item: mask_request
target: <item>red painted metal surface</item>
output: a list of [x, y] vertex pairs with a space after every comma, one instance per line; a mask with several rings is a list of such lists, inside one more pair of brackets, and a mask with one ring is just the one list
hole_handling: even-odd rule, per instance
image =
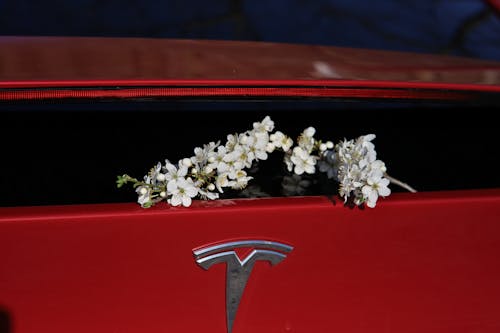
[[0, 100], [10, 101], [76, 98], [117, 98], [217, 96], [256, 97], [328, 97], [438, 99], [465, 99], [480, 98], [472, 92], [500, 92], [500, 63], [466, 58], [356, 49], [271, 43], [114, 38], [0, 37]]
[[328, 81], [342, 81], [361, 86], [375, 82], [405, 82], [425, 84], [438, 83], [455, 85], [494, 86], [500, 84], [500, 63], [474, 59], [447, 56], [333, 47], [251, 42], [113, 38], [0, 37], [0, 83], [2, 87], [40, 86], [137, 85], [150, 85], [154, 82], [170, 85], [185, 82], [216, 80], [229, 84], [241, 82]]
[[350, 209], [323, 197], [196, 202], [189, 210], [161, 205], [145, 211], [134, 204], [7, 208], [0, 209], [0, 307], [11, 319], [13, 332], [225, 332], [225, 267], [221, 263], [204, 272], [194, 261], [191, 249], [218, 241], [244, 239], [270, 239], [294, 245], [294, 249], [282, 263], [273, 267], [264, 262], [257, 262], [248, 282], [236, 319], [233, 332], [436, 332], [498, 332], [500, 328], [500, 264], [500, 190], [396, 194], [384, 200], [374, 209]]

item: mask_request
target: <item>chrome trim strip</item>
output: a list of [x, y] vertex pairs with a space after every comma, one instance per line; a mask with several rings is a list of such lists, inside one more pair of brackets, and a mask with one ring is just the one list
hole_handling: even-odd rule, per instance
[[257, 240], [247, 240], [245, 241], [237, 241], [225, 243], [220, 244], [206, 247], [193, 251], [196, 259], [197, 259], [216, 253], [227, 250], [245, 247], [252, 247], [260, 249], [269, 249], [274, 250], [285, 253], [288, 253], [293, 250], [293, 247], [288, 245], [276, 242], [271, 241]]

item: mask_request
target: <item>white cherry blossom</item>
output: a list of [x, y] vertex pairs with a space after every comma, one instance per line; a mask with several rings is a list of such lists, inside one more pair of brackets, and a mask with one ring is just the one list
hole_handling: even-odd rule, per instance
[[315, 170], [316, 159], [301, 147], [296, 147], [293, 149], [293, 153], [290, 159], [294, 165], [294, 171], [297, 175], [301, 175], [305, 172], [309, 174], [314, 174]]
[[293, 144], [293, 140], [292, 139], [281, 132], [279, 131], [278, 131], [270, 135], [270, 139], [272, 143], [276, 148], [280, 148], [285, 152], [286, 152], [291, 148]]
[[241, 189], [245, 188], [248, 184], [248, 182], [254, 177], [248, 176], [247, 177], [247, 173], [243, 170], [239, 170], [236, 174], [234, 178], [234, 181], [231, 187], [231, 188], [236, 189]]
[[199, 189], [194, 186], [193, 182], [190, 178], [186, 179], [180, 178], [175, 181], [170, 181], [167, 186], [167, 191], [171, 194], [171, 198], [169, 199], [169, 203], [173, 206], [178, 206], [182, 204], [185, 208], [186, 207], [190, 206], [193, 198], [198, 194]]
[[254, 122], [253, 125], [254, 130], [255, 130], [258, 132], [269, 132], [273, 130], [274, 128], [274, 123], [269, 116], [267, 116], [260, 122]]
[[363, 194], [366, 199], [367, 205], [368, 207], [373, 208], [375, 207], [379, 196], [385, 197], [390, 195], [391, 191], [388, 187], [390, 181], [386, 178], [379, 177], [375, 178], [367, 178], [367, 184], [363, 186], [362, 191]]
[[166, 168], [167, 172], [165, 175], [165, 179], [167, 183], [179, 181], [177, 180], [182, 179], [187, 175], [188, 169], [186, 166], [180, 163], [179, 168], [178, 168], [174, 165], [170, 163], [165, 164], [165, 170]]

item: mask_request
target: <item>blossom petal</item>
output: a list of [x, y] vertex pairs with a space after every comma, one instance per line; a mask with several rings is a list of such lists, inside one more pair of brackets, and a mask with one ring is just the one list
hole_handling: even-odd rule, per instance
[[294, 170], [295, 174], [299, 175], [303, 174], [305, 170], [301, 167], [297, 165], [296, 165]]
[[169, 163], [165, 165], [165, 167], [168, 171], [170, 173], [175, 173], [177, 172], [177, 168], [174, 165], [170, 163]]
[[364, 197], [368, 198], [369, 196], [373, 190], [374, 189], [370, 186], [368, 185], [364, 185], [362, 189], [362, 194], [363, 192]]
[[180, 195], [173, 195], [170, 201], [170, 204], [173, 206], [179, 206], [181, 204], [182, 200]]
[[377, 200], [373, 201], [368, 200], [366, 203], [369, 208], [374, 208], [376, 205], [376, 201]]
[[388, 186], [390, 182], [389, 179], [385, 178], [382, 178], [379, 182], [379, 186], [383, 187], [387, 187]]
[[185, 188], [185, 193], [190, 197], [195, 197], [198, 193], [198, 189], [196, 187], [192, 186]]
[[182, 197], [182, 205], [185, 207], [189, 207], [191, 205], [192, 201], [191, 197], [185, 195], [183, 196]]
[[179, 177], [183, 177], [186, 176], [187, 172], [188, 172], [188, 168], [184, 165], [180, 167], [177, 173], [177, 174]]
[[383, 187], [379, 187], [378, 190], [379, 195], [385, 197], [390, 195], [391, 194], [391, 190], [387, 187], [385, 186], [381, 186]]
[[169, 192], [173, 192], [178, 189], [177, 182], [174, 180], [170, 180], [167, 184], [167, 191]]
[[371, 192], [368, 196], [368, 200], [369, 202], [373, 202], [375, 204], [378, 198], [378, 192], [374, 190], [375, 191], [371, 191]]

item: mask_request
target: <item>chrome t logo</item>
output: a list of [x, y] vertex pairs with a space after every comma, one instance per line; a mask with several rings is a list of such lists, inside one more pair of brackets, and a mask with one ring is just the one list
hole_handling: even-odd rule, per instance
[[[276, 242], [261, 240], [246, 240], [242, 241], [229, 242], [211, 246], [204, 247], [193, 250], [196, 262], [204, 269], [208, 270], [212, 265], [220, 263], [226, 263], [226, 316], [228, 333], [231, 333], [237, 310], [245, 287], [254, 265], [257, 260], [269, 261], [273, 266], [279, 263], [286, 258], [286, 254], [293, 250], [292, 246]], [[238, 248], [253, 248], [252, 252], [243, 260], [240, 259], [234, 250]]]

